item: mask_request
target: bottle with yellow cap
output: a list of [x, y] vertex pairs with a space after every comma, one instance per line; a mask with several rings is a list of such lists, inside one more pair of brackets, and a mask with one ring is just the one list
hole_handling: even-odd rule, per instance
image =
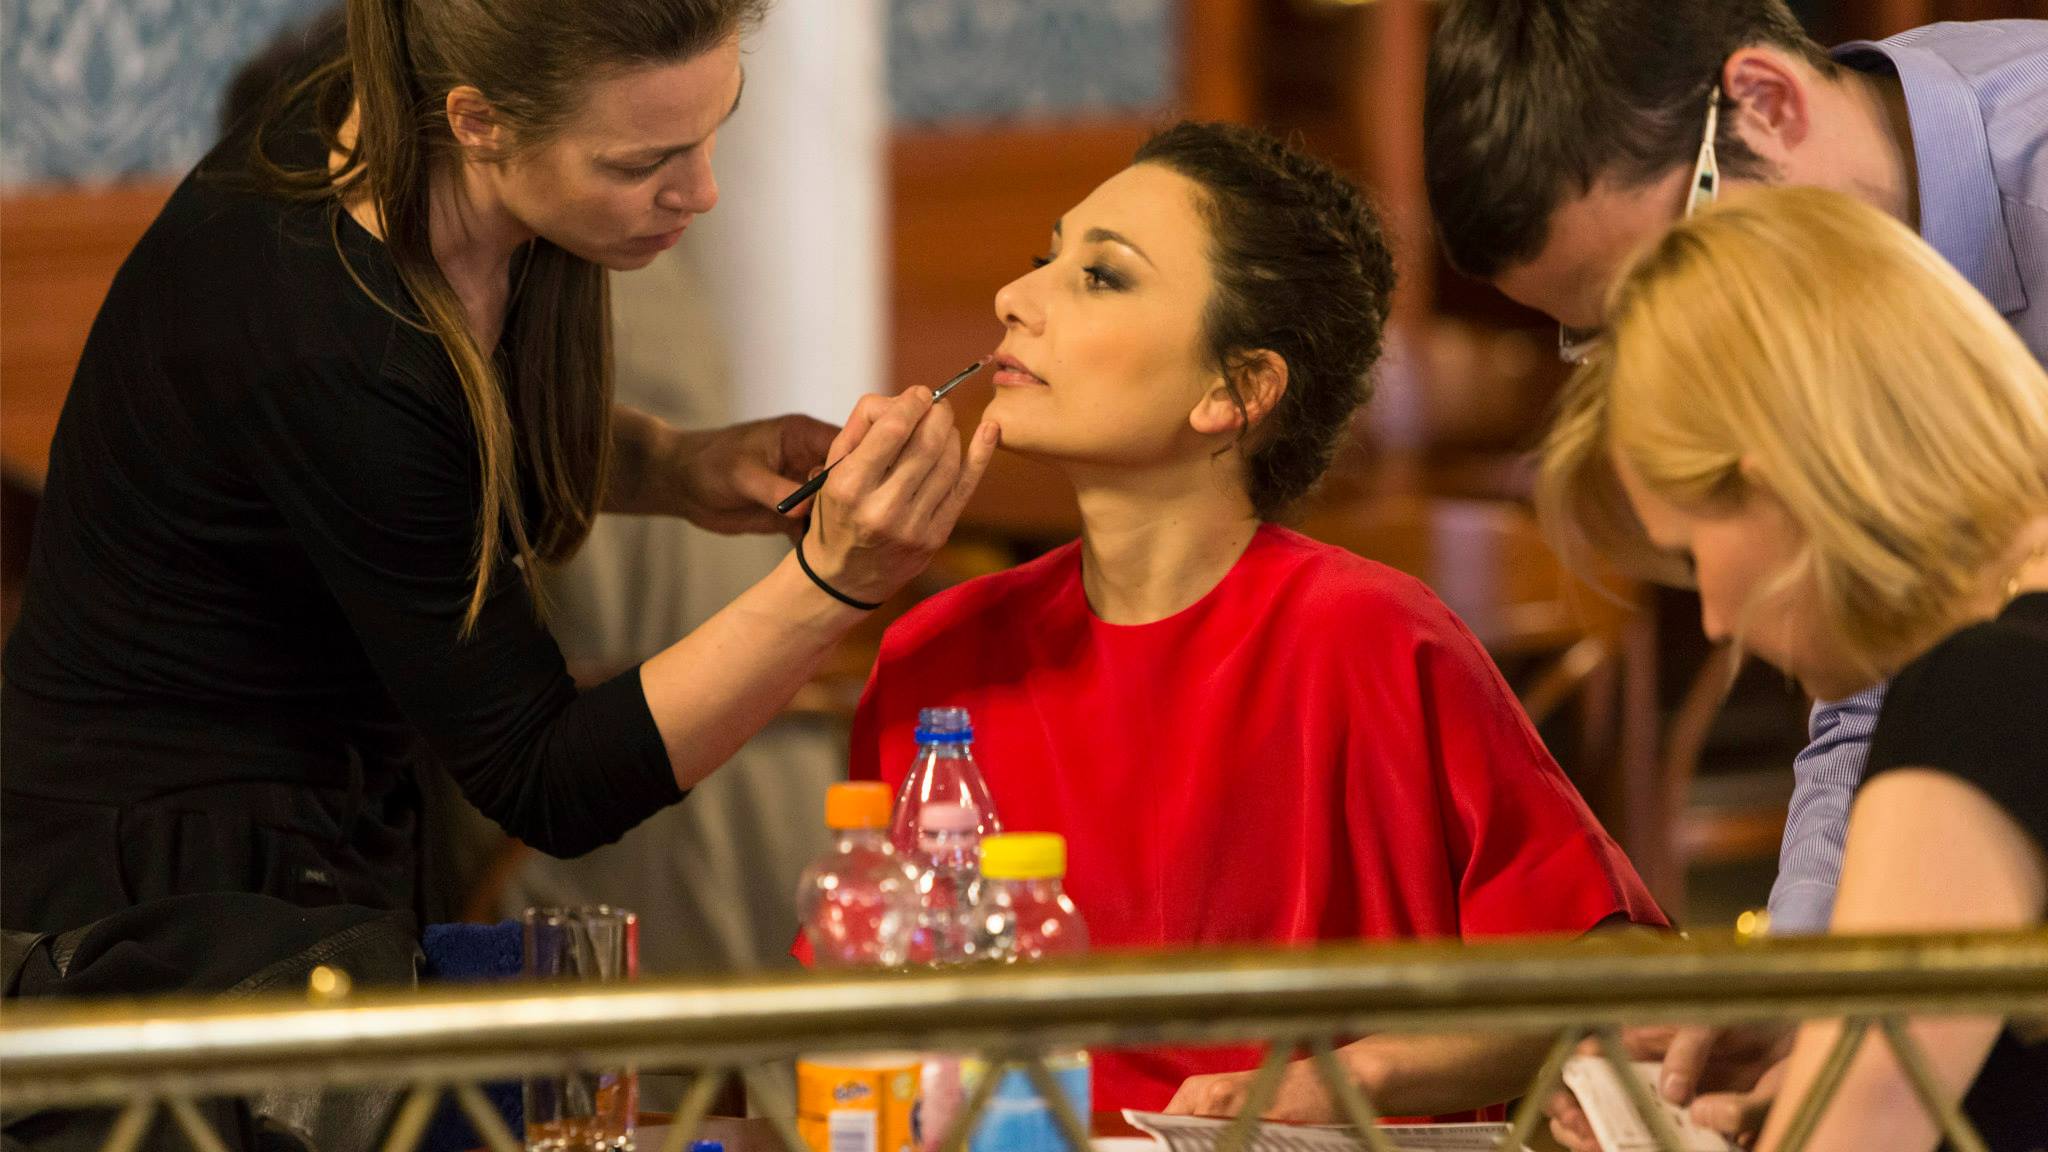
[[[1061, 836], [1043, 833], [1005, 833], [982, 840], [982, 886], [974, 914], [973, 944], [977, 961], [1024, 964], [1045, 957], [1077, 955], [1088, 950], [1086, 923], [1063, 887], [1067, 846]], [[969, 1140], [970, 1152], [1060, 1152], [1067, 1147], [1052, 1109], [1022, 1068], [1010, 1068], [998, 1082], [982, 1120]], [[1044, 1053], [1045, 1061], [1075, 1117], [1084, 1125], [1091, 1113], [1090, 1061], [1085, 1050]], [[962, 1084], [970, 1095], [989, 1070], [984, 1062], [970, 1059], [962, 1064]]]
[[982, 886], [973, 917], [975, 959], [1010, 963], [1086, 952], [1088, 944], [1086, 924], [1062, 886], [1067, 863], [1064, 837], [1048, 833], [1007, 833], [986, 837], [982, 843]]
[[899, 967], [905, 963], [918, 908], [917, 873], [895, 850], [887, 838], [892, 796], [881, 783], [845, 783], [831, 786], [826, 797], [826, 823], [836, 834], [833, 846], [805, 870], [799, 883], [798, 906], [805, 934], [820, 967]]

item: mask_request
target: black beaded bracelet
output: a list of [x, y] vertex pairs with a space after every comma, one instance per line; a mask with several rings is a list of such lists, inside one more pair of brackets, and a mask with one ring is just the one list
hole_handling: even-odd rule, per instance
[[862, 601], [846, 595], [821, 578], [810, 566], [804, 552], [803, 540], [808, 534], [808, 522], [805, 531], [798, 536], [796, 543], [796, 557], [803, 572], [817, 587], [841, 603], [861, 611], [873, 611], [879, 608], [882, 604]]

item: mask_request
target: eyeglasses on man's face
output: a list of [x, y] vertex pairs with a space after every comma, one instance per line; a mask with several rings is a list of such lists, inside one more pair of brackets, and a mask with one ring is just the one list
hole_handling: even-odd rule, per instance
[[[1719, 86], [1711, 87], [1703, 137], [1680, 219], [1688, 218], [1717, 199], [1720, 181], [1715, 145], [1718, 127]], [[1603, 328], [1577, 328], [1560, 324], [1558, 332], [1558, 356], [1564, 363], [1576, 366], [1588, 359], [1605, 335]]]

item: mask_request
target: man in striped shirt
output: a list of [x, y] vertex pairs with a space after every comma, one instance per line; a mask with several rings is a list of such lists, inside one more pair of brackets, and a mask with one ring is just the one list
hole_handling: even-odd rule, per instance
[[[1785, 183], [1830, 187], [1872, 203], [1913, 226], [1999, 309], [2037, 356], [2048, 364], [2048, 21], [2014, 20], [1940, 24], [1828, 51], [1810, 39], [1781, 0], [1452, 0], [1440, 24], [1429, 63], [1424, 156], [1429, 194], [1447, 256], [1455, 266], [1560, 321], [1559, 354], [1576, 361], [1597, 341], [1606, 292], [1632, 252], [1682, 216], [1747, 185]], [[1847, 819], [1883, 694], [1882, 687], [1813, 709], [1809, 747], [1800, 754], [1770, 909], [1774, 932], [1825, 932], [1840, 870]], [[1707, 1064], [1732, 1091], [1701, 1098], [1694, 1117], [1733, 1133], [1760, 1119], [1769, 1102], [1768, 1046], [1737, 1060], [1738, 1038], [1694, 1030], [1671, 1041], [1660, 1088], [1677, 1103], [1693, 1098]], [[1569, 1147], [1593, 1146], [1568, 1101], [1552, 1127]]]

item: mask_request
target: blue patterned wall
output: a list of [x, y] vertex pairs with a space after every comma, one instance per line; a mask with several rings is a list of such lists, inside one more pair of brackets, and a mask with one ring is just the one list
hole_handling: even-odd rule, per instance
[[[134, 175], [180, 173], [197, 160], [212, 139], [221, 92], [239, 64], [281, 31], [304, 21], [332, 0], [0, 0], [0, 183], [106, 181]], [[888, 0], [891, 110], [905, 124], [1075, 115], [1157, 107], [1167, 102], [1172, 85], [1175, 0]]]
[[1149, 109], [1168, 104], [1173, 89], [1177, 7], [1173, 0], [890, 0], [889, 83], [892, 112], [898, 123], [927, 123], [959, 119], [1007, 119]]
[[0, 0], [0, 182], [97, 182], [138, 174], [181, 172], [196, 161], [213, 137], [221, 94], [237, 66], [280, 32], [323, 8], [328, 0]]

